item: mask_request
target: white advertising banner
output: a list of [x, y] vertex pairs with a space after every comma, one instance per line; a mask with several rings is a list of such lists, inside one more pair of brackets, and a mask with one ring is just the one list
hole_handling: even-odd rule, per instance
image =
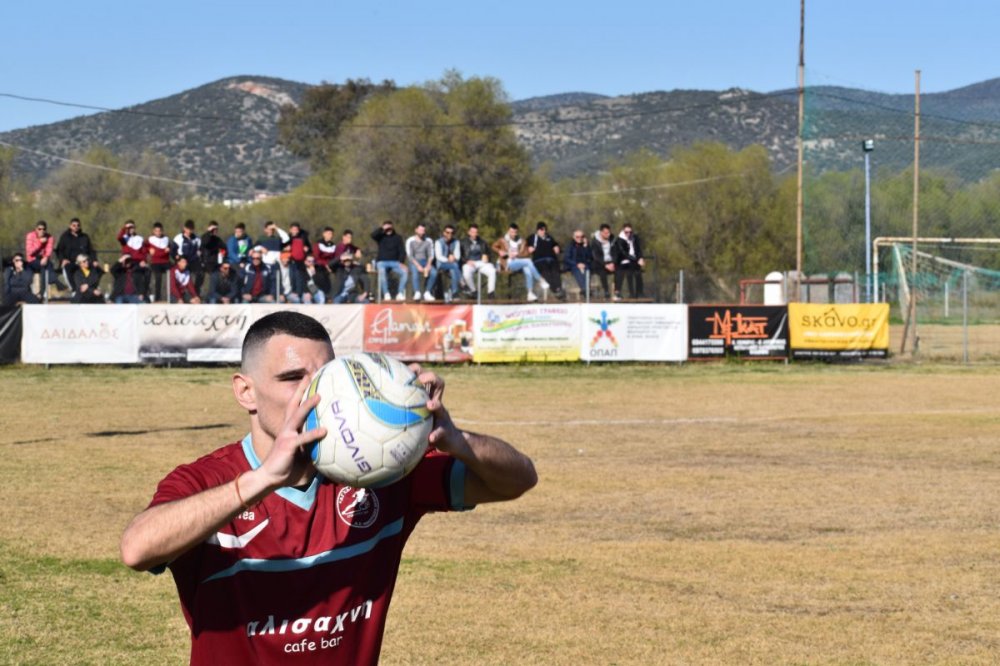
[[254, 304], [251, 313], [251, 323], [270, 313], [278, 311], [296, 311], [314, 318], [326, 328], [331, 338], [336, 356], [358, 353], [362, 352], [364, 333], [364, 313], [365, 305], [355, 304], [317, 305], [274, 305]]
[[189, 362], [239, 362], [242, 342], [251, 321], [251, 305], [216, 305], [153, 304], [137, 306], [139, 322], [139, 361], [147, 363]]
[[688, 310], [687, 305], [665, 304], [625, 304], [608, 303], [584, 305], [584, 311], [579, 352], [580, 358], [585, 361], [673, 361], [678, 362], [687, 360]]
[[135, 363], [138, 359], [138, 346], [136, 305], [95, 304], [91, 305], [23, 305], [23, 330], [21, 344], [21, 360], [25, 363], [46, 363], [50, 364], [73, 363]]
[[473, 346], [473, 359], [476, 363], [534, 361], [579, 361], [581, 305], [573, 304], [475, 306], [473, 312], [474, 341]]

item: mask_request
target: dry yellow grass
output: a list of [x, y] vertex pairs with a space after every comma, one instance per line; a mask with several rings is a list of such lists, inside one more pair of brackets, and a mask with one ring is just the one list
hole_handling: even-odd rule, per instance
[[[529, 664], [688, 663], [995, 663], [1000, 655], [1000, 449], [999, 372], [996, 368], [759, 365], [755, 366], [504, 367], [446, 369], [450, 407], [466, 427], [502, 435], [534, 457], [542, 480], [533, 492], [515, 503], [426, 518], [409, 543], [390, 615], [383, 655], [385, 663]], [[244, 419], [229, 395], [225, 370], [0, 369], [4, 425], [0, 438], [0, 498], [6, 514], [0, 525], [0, 654], [11, 663], [176, 663], [186, 658], [187, 638], [169, 576], [134, 575], [115, 563], [118, 536], [129, 517], [146, 504], [158, 480], [173, 466], [244, 434]]]

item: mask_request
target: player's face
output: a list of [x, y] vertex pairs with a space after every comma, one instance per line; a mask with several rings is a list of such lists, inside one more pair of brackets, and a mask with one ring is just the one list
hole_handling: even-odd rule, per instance
[[277, 437], [285, 420], [285, 411], [303, 377], [311, 376], [321, 367], [333, 358], [329, 346], [322, 342], [282, 334], [272, 337], [258, 353], [256, 363], [251, 373], [258, 420], [265, 433], [273, 438]]

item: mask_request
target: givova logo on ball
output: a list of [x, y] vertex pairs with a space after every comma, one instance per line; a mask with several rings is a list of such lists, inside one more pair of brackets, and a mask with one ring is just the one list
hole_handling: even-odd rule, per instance
[[369, 412], [384, 425], [402, 430], [428, 419], [430, 414], [425, 406], [410, 408], [403, 407], [386, 401], [379, 391], [361, 363], [352, 359], [345, 359], [344, 362], [349, 370], [359, 393], [362, 397], [364, 403]]

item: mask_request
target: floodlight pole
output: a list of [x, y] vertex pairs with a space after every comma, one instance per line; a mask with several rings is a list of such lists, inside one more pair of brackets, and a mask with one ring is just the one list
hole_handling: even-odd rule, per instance
[[872, 253], [871, 220], [870, 175], [870, 154], [874, 148], [874, 141], [870, 139], [862, 141], [862, 147], [864, 155], [865, 181], [865, 264], [866, 286], [866, 303], [873, 303], [872, 292]]

